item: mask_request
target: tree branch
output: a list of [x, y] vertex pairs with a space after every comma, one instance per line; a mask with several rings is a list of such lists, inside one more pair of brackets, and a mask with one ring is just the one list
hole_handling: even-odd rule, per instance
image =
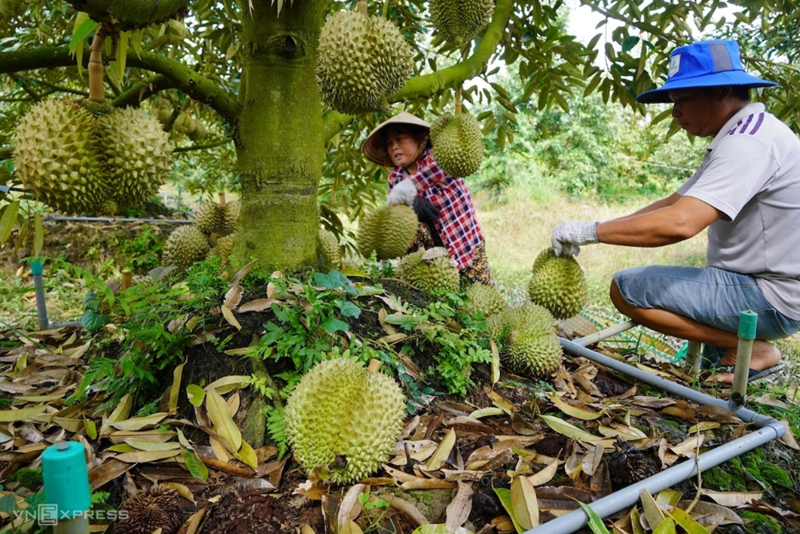
[[[179, 62], [155, 53], [142, 51], [139, 55], [133, 49], [127, 52], [127, 66], [142, 68], [163, 75], [171, 82], [173, 87], [181, 90], [195, 100], [206, 104], [217, 111], [227, 121], [232, 124], [236, 122], [241, 108], [235, 97], [189, 67]], [[67, 67], [75, 64], [66, 46], [50, 47], [18, 50], [10, 52], [0, 52], [0, 74], [26, 71], [41, 68]]]
[[325, 141], [326, 143], [354, 120], [354, 116], [342, 114], [334, 110], [328, 110], [323, 115], [323, 119], [325, 130]]
[[163, 75], [159, 74], [146, 81], [138, 82], [114, 99], [111, 103], [114, 107], [138, 107], [143, 100], [163, 90], [174, 87], [170, 79]]
[[[593, 11], [602, 15], [607, 18], [613, 19], [624, 23], [629, 26], [635, 27], [661, 38], [668, 42], [676, 42], [676, 39], [667, 35], [659, 28], [651, 24], [637, 20], [632, 20], [627, 18], [622, 15], [604, 9], [587, 0], [579, 0], [582, 6], [588, 7]], [[677, 44], [684, 44], [686, 43], [677, 42]]]
[[429, 74], [412, 78], [402, 89], [388, 98], [390, 103], [430, 96], [457, 85], [476, 76], [485, 70], [490, 60], [502, 38], [504, 30], [512, 14], [515, 3], [513, 0], [497, 0], [492, 20], [486, 30], [484, 37], [476, 48], [472, 56], [448, 68]]

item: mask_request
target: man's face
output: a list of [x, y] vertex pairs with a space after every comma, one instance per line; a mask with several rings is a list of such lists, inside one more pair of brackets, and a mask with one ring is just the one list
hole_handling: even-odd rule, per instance
[[702, 137], [715, 136], [730, 117], [728, 108], [723, 104], [724, 99], [721, 97], [719, 89], [713, 88], [709, 91], [695, 88], [670, 91], [668, 94], [673, 103], [672, 115], [676, 120], [682, 129], [693, 135]]

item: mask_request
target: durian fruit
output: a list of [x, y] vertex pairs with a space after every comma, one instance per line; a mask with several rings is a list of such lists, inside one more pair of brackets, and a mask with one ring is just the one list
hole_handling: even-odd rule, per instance
[[429, 4], [432, 24], [449, 41], [455, 44], [461, 44], [469, 41], [489, 23], [494, 9], [494, 0], [431, 0]]
[[500, 294], [495, 287], [477, 283], [469, 286], [465, 292], [468, 300], [461, 308], [462, 313], [472, 315], [478, 312], [482, 312], [485, 318], [509, 309], [509, 304]]
[[562, 350], [556, 332], [557, 327], [554, 318], [545, 308], [533, 303], [528, 303], [520, 307], [510, 309], [490, 317], [487, 321], [487, 334], [492, 338], [502, 342], [501, 362], [513, 372], [532, 377], [541, 377], [549, 374], [557, 368], [561, 362]]
[[339, 242], [335, 234], [325, 229], [320, 229], [319, 234], [320, 244], [323, 262], [321, 267], [323, 271], [329, 271], [338, 268], [341, 260]]
[[223, 207], [223, 216], [222, 233], [228, 235], [234, 233], [237, 229], [241, 208], [241, 201], [237, 200], [235, 201], [227, 202]]
[[205, 138], [207, 134], [207, 128], [204, 122], [200, 120], [193, 119], [193, 128], [187, 132], [188, 137], [193, 141], [199, 141]]
[[432, 144], [434, 157], [438, 165], [448, 174], [455, 177], [466, 177], [478, 171], [481, 165], [483, 157], [483, 146], [480, 126], [476, 118], [469, 114], [452, 115], [451, 113], [444, 113], [431, 125], [430, 138]]
[[385, 98], [403, 87], [413, 72], [413, 51], [394, 23], [382, 18], [345, 10], [337, 12], [323, 26], [319, 41], [317, 67], [317, 80], [323, 100], [334, 109], [342, 113], [354, 115], [385, 110], [388, 105]]
[[159, 97], [154, 101], [152, 110], [153, 114], [161, 124], [166, 124], [172, 116], [173, 110], [172, 104], [167, 98]]
[[186, 8], [190, 0], [66, 0], [79, 11], [88, 13], [93, 20], [100, 22], [115, 22], [120, 29], [125, 30], [142, 27], [169, 19], [178, 15]]
[[212, 201], [201, 202], [194, 214], [195, 223], [202, 232], [209, 235], [217, 232], [221, 232], [224, 224], [224, 207]]
[[307, 472], [321, 466], [327, 466], [335, 483], [346, 484], [374, 473], [388, 457], [402, 428], [405, 405], [404, 395], [395, 381], [385, 374], [369, 371], [353, 360], [341, 358], [320, 362], [304, 376], [288, 400], [285, 409], [286, 434], [297, 458]]
[[171, 233], [164, 244], [162, 255], [162, 265], [165, 266], [175, 265], [178, 269], [183, 270], [187, 269], [193, 264], [204, 259], [209, 251], [209, 243], [207, 237], [203, 233], [196, 225], [192, 224], [178, 228]]
[[155, 195], [170, 173], [172, 166], [172, 148], [169, 142], [169, 136], [162, 128], [159, 122], [142, 108], [124, 108], [99, 118], [97, 122], [97, 147], [101, 152], [104, 163], [105, 177], [109, 184], [113, 198], [121, 208], [139, 205]]
[[397, 258], [404, 255], [413, 244], [419, 225], [417, 217], [412, 208], [404, 205], [397, 205], [393, 206], [380, 208], [364, 216], [359, 224], [357, 239], [357, 248], [362, 255], [368, 259], [374, 250], [378, 260], [383, 260]]
[[533, 266], [533, 274], [528, 286], [528, 292], [532, 301], [548, 309], [556, 319], [564, 319], [572, 317], [579, 313], [588, 300], [588, 291], [586, 279], [582, 269], [575, 258], [566, 256], [556, 257], [551, 247], [541, 252], [537, 257]]
[[13, 156], [17, 174], [26, 189], [32, 192], [34, 198], [65, 214], [78, 214], [88, 211], [94, 211], [109, 196], [108, 182], [103, 175], [104, 170], [94, 146], [93, 136], [96, 126], [94, 117], [79, 104], [72, 101], [47, 99], [36, 103], [20, 121], [16, 130], [16, 138]]
[[0, 20], [4, 21], [8, 21], [13, 18], [21, 16], [25, 12], [26, 0], [0, 0]]
[[459, 293], [460, 285], [460, 278], [459, 273], [446, 249], [440, 248], [443, 252], [434, 257], [426, 258], [438, 249], [427, 251], [419, 251], [408, 255], [409, 259], [399, 263], [395, 272], [397, 277], [401, 280], [418, 288], [429, 296], [434, 296], [438, 290], [451, 293]]
[[223, 236], [217, 239], [207, 254], [205, 259], [209, 259], [212, 257], [217, 257], [221, 259], [223, 265], [227, 262], [230, 255], [231, 255], [235, 236], [235, 234], [231, 234], [229, 235]]
[[126, 513], [116, 525], [115, 531], [119, 534], [149, 534], [161, 528], [162, 534], [175, 534], [183, 523], [181, 506], [178, 492], [170, 486], [165, 484], [156, 484], [145, 490], [140, 490], [124, 502], [121, 508]]

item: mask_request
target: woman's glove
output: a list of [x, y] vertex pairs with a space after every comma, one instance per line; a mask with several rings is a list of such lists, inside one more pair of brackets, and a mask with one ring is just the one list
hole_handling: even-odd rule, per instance
[[596, 222], [566, 221], [555, 228], [552, 233], [551, 240], [553, 250], [556, 256], [563, 255], [569, 257], [578, 255], [580, 251], [579, 245], [591, 244], [598, 243], [596, 232]]
[[411, 206], [418, 193], [416, 186], [411, 179], [406, 178], [398, 183], [389, 193], [387, 200], [387, 204], [390, 206], [401, 204]]
[[427, 199], [421, 196], [418, 196], [413, 199], [412, 208], [416, 214], [419, 221], [432, 227], [435, 220], [437, 220], [440, 216], [440, 210]]

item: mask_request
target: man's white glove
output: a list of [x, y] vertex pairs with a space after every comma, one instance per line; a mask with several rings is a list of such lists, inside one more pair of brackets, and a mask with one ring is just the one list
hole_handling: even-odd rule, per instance
[[411, 206], [415, 197], [416, 197], [418, 193], [415, 183], [410, 179], [406, 178], [397, 184], [389, 193], [387, 200], [387, 204], [390, 206], [401, 204]]
[[596, 232], [596, 226], [599, 222], [566, 221], [555, 228], [552, 233], [551, 240], [553, 250], [556, 256], [577, 256], [580, 251], [579, 245], [591, 244], [598, 243]]

